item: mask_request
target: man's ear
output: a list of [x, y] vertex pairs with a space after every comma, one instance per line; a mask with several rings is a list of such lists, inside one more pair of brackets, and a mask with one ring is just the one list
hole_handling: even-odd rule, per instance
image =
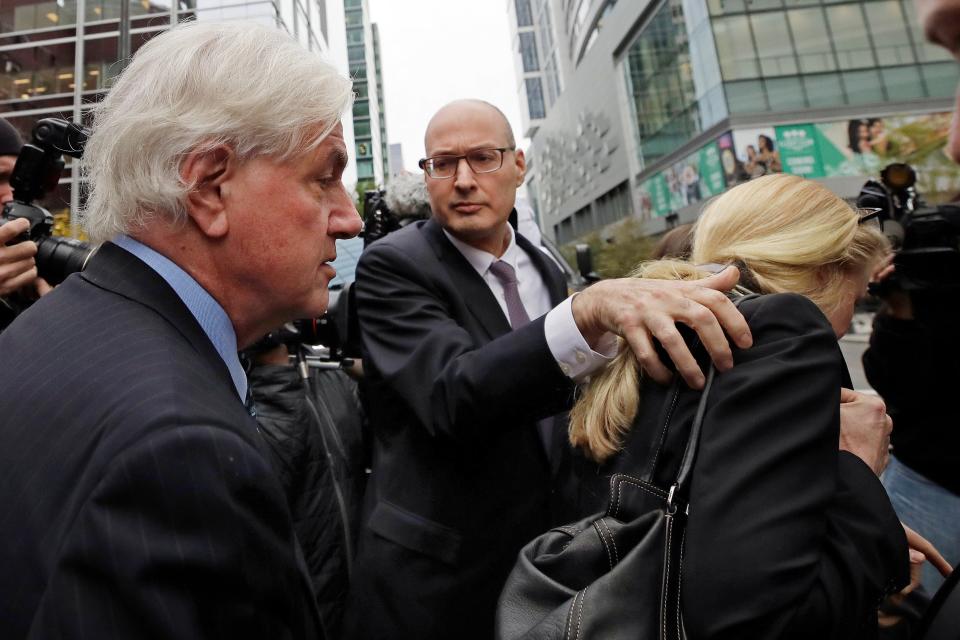
[[194, 150], [187, 155], [180, 167], [180, 176], [185, 183], [192, 186], [185, 199], [185, 207], [188, 215], [202, 233], [211, 238], [217, 238], [225, 236], [229, 229], [229, 224], [224, 197], [221, 189], [224, 183], [234, 175], [238, 166], [238, 159], [234, 150], [229, 146], [222, 144], [209, 149]]
[[516, 149], [514, 153], [515, 155], [515, 161], [518, 172], [518, 178], [517, 187], [522, 186], [525, 178], [526, 165], [524, 152], [520, 149]]

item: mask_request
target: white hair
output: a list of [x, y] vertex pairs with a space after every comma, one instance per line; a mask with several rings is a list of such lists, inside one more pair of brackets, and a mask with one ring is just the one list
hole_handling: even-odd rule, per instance
[[428, 218], [431, 213], [429, 198], [422, 174], [413, 174], [401, 173], [391, 178], [385, 197], [386, 203], [391, 212], [401, 218]]
[[243, 161], [266, 154], [282, 161], [316, 148], [336, 125], [353, 100], [352, 82], [317, 54], [309, 52], [283, 31], [255, 23], [235, 22], [191, 22], [182, 24], [150, 40], [137, 53], [103, 101], [93, 109], [92, 134], [85, 148], [83, 167], [90, 187], [82, 216], [91, 240], [104, 241], [149, 222], [154, 215], [174, 220], [185, 220], [184, 197], [195, 186], [180, 179], [180, 164], [190, 152], [229, 144]]

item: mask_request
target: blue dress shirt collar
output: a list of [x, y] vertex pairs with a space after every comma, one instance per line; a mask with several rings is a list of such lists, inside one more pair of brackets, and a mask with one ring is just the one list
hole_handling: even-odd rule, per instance
[[246, 400], [248, 385], [247, 378], [238, 356], [236, 334], [231, 322], [221, 305], [198, 283], [185, 271], [169, 259], [151, 248], [126, 235], [119, 235], [113, 240], [115, 244], [134, 255], [150, 267], [167, 282], [193, 315], [226, 365], [242, 402]]

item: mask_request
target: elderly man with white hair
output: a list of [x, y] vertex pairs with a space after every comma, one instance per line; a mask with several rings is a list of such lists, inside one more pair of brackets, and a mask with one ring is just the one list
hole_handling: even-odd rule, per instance
[[351, 81], [279, 30], [239, 22], [183, 24], [145, 44], [95, 113], [85, 159], [90, 188], [84, 214], [90, 238], [103, 243], [87, 266], [19, 317], [0, 337], [0, 505], [0, 566], [0, 638], [321, 638], [324, 634], [285, 499], [258, 433], [237, 351], [287, 319], [318, 315], [326, 309], [336, 239], [356, 236], [362, 224], [340, 179], [348, 157], [339, 120], [352, 100]]

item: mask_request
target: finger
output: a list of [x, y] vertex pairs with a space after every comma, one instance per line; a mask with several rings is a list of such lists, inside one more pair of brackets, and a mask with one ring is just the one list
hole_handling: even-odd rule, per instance
[[718, 370], [723, 371], [729, 370], [733, 365], [733, 358], [728, 339], [712, 311], [706, 307], [689, 298], [684, 298], [684, 306], [674, 319], [689, 326], [696, 332]]
[[35, 281], [36, 290], [38, 297], [43, 296], [52, 291], [53, 287], [44, 279], [38, 277]]
[[660, 361], [651, 339], [647, 332], [642, 329], [625, 332], [624, 336], [631, 348], [644, 373], [660, 384], [668, 384], [672, 378], [672, 372]]
[[25, 241], [9, 246], [0, 246], [0, 264], [8, 264], [17, 262], [28, 259], [32, 259], [37, 252], [37, 245], [31, 241]]
[[680, 375], [692, 389], [702, 389], [704, 385], [704, 375], [685, 341], [670, 318], [665, 318], [661, 321], [648, 323], [654, 336], [661, 344]]
[[24, 218], [19, 218], [0, 226], [0, 245], [3, 245], [20, 235], [26, 233], [29, 228], [29, 221]]
[[698, 286], [692, 287], [688, 295], [689, 298], [709, 309], [726, 333], [739, 348], [749, 348], [752, 344], [752, 336], [747, 322], [734, 303], [725, 295], [705, 285], [712, 278], [717, 278], [731, 270], [735, 271], [735, 268], [731, 268], [716, 276], [691, 283]]
[[35, 268], [35, 263], [34, 258], [31, 257], [7, 264], [0, 263], [0, 283], [4, 283], [9, 280], [16, 277], [29, 270]]
[[857, 392], [847, 388], [841, 387], [840, 394], [840, 400], [841, 404], [854, 402], [858, 400], [861, 394]]
[[952, 571], [952, 567], [943, 557], [933, 544], [908, 526], [903, 525], [907, 536], [908, 544], [910, 549], [918, 551], [923, 554], [928, 561], [945, 577], [949, 575]]
[[0, 295], [7, 295], [12, 293], [31, 283], [37, 276], [36, 268], [32, 267], [26, 271], [14, 277], [5, 279], [0, 275]]

